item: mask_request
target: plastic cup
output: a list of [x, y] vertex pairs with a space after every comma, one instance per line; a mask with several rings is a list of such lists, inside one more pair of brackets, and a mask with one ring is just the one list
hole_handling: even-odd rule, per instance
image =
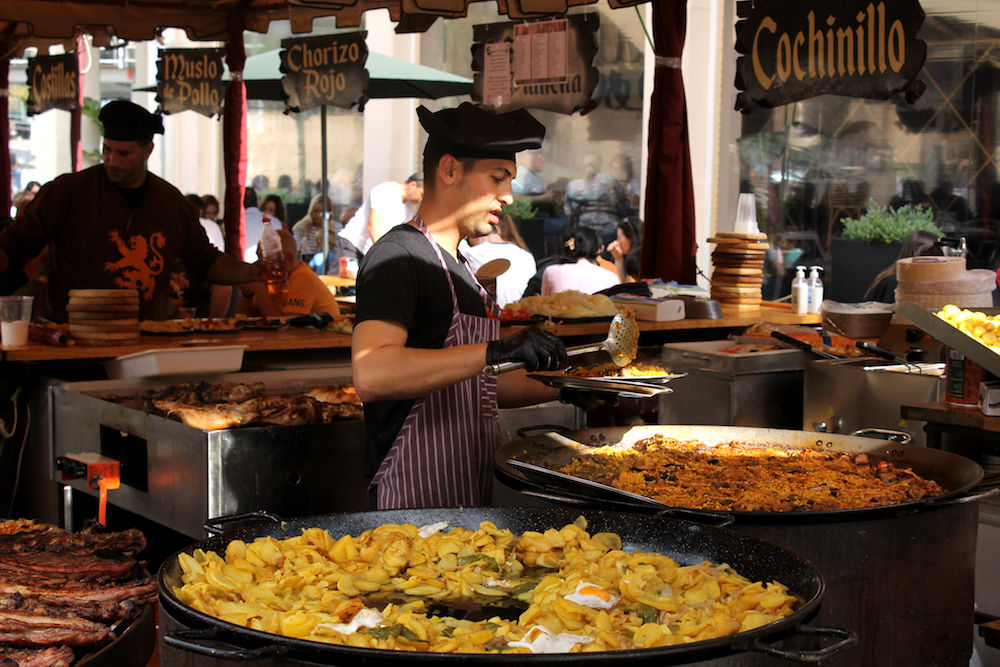
[[32, 312], [33, 296], [2, 296], [0, 300], [0, 340], [5, 347], [19, 347], [28, 344], [29, 325]]
[[759, 229], [756, 217], [756, 203], [754, 193], [740, 193], [735, 226], [735, 232], [740, 233], [750, 233], [754, 234], [759, 233]]

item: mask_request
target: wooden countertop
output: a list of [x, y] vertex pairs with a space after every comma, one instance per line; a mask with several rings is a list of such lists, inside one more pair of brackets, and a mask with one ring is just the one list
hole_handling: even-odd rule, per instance
[[[313, 350], [350, 347], [351, 335], [306, 328], [290, 327], [279, 331], [242, 331], [218, 334], [199, 333], [174, 337], [166, 336], [142, 336], [139, 344], [101, 347], [76, 345], [52, 346], [33, 343], [23, 347], [11, 348], [0, 347], [3, 361], [30, 362], [111, 358], [153, 349], [201, 346], [247, 345], [248, 351]], [[707, 330], [743, 327], [765, 321], [783, 324], [820, 324], [821, 315], [799, 315], [792, 313], [789, 305], [765, 302], [760, 308], [744, 309], [722, 306], [723, 319], [688, 319], [665, 322], [639, 321], [640, 332], [675, 330]], [[546, 323], [544, 327], [559, 336], [607, 335], [607, 321], [582, 324], [564, 324]], [[517, 327], [503, 327], [507, 330]]]
[[74, 345], [52, 346], [34, 343], [18, 348], [1, 348], [4, 361], [34, 362], [60, 360], [105, 359], [155, 349], [174, 348], [194, 346], [214, 346], [247, 345], [247, 352], [260, 351], [324, 349], [351, 347], [351, 335], [319, 330], [312, 328], [289, 327], [278, 331], [238, 331], [234, 333], [224, 333], [212, 334], [200, 332], [179, 336], [141, 336], [139, 344], [114, 346], [94, 346]]
[[986, 416], [977, 406], [963, 407], [954, 406], [941, 402], [907, 405], [901, 406], [901, 414], [904, 419], [924, 421], [933, 424], [942, 424], [996, 433], [1000, 433], [1000, 416]]

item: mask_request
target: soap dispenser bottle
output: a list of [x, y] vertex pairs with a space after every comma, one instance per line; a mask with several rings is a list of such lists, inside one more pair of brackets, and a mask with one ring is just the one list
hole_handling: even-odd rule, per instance
[[824, 286], [822, 281], [819, 276], [819, 272], [824, 268], [820, 266], [812, 266], [810, 269], [810, 276], [808, 280], [808, 287], [809, 301], [808, 312], [814, 314], [820, 313], [824, 296]]
[[791, 285], [792, 308], [795, 313], [800, 314], [808, 314], [809, 300], [808, 284], [805, 275], [805, 266], [796, 266], [796, 275]]

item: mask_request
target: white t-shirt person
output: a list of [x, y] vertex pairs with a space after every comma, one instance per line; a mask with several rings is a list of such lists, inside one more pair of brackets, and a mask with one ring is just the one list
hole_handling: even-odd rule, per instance
[[510, 267], [496, 278], [496, 303], [502, 307], [521, 299], [529, 280], [535, 275], [537, 268], [533, 255], [514, 244], [505, 242], [501, 238], [499, 242], [484, 241], [472, 246], [465, 239], [460, 243], [459, 250], [466, 259], [474, 272], [487, 263], [496, 259], [503, 258], [510, 261]]
[[[367, 252], [373, 243], [390, 229], [413, 218], [422, 199], [423, 189], [422, 181], [411, 180], [403, 184], [393, 181], [383, 182], [372, 189], [363, 204], [351, 219], [337, 235], [350, 243], [363, 254]], [[372, 233], [372, 224], [374, 228], [374, 239]]]

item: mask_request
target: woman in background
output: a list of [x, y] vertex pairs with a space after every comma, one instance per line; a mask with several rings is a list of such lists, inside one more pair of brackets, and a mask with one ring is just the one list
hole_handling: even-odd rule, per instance
[[598, 254], [603, 245], [600, 235], [593, 229], [586, 227], [579, 227], [570, 230], [564, 235], [562, 244], [563, 254], [575, 262], [549, 266], [543, 272], [541, 292], [542, 296], [569, 290], [574, 290], [589, 294], [593, 294], [620, 283], [616, 274], [599, 266], [597, 260]]
[[640, 249], [640, 235], [634, 224], [627, 219], [618, 224], [616, 240], [608, 246], [608, 251], [614, 259], [614, 266], [620, 282], [633, 282], [628, 280], [629, 275], [626, 266], [626, 259], [632, 252]]
[[273, 194], [269, 194], [262, 199], [259, 207], [263, 214], [270, 217], [278, 219], [282, 223], [282, 227], [287, 227], [287, 215], [284, 203], [280, 196]]
[[[316, 254], [322, 251], [317, 241], [317, 233], [323, 230], [322, 220], [323, 206], [322, 195], [318, 194], [311, 199], [310, 204], [305, 216], [295, 223], [292, 229], [292, 233], [297, 243], [300, 256], [311, 258]], [[327, 198], [327, 210], [332, 211], [331, 201]], [[336, 236], [331, 228], [330, 233], [332, 237]]]

